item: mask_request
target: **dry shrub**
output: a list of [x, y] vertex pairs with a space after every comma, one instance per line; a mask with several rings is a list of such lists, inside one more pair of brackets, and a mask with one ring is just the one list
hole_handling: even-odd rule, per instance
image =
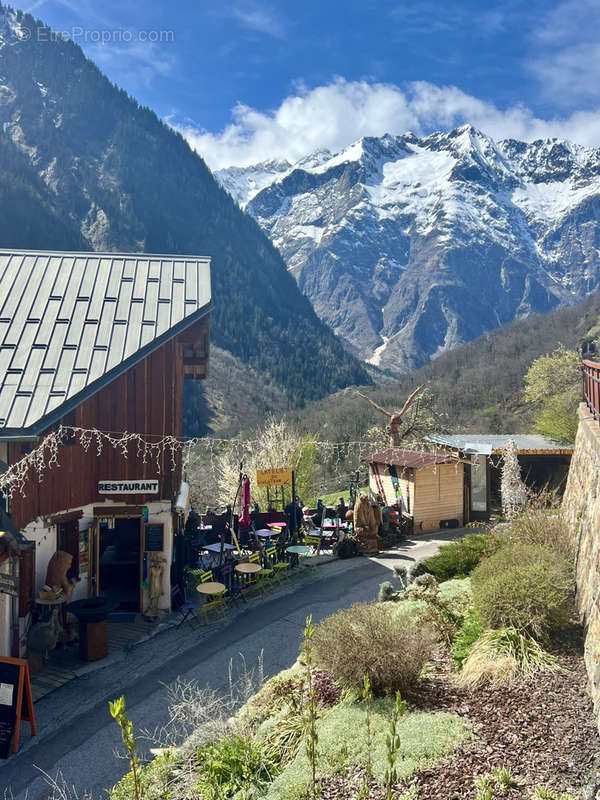
[[317, 628], [313, 640], [313, 657], [316, 666], [329, 672], [342, 684], [357, 690], [362, 689], [364, 676], [368, 674], [374, 695], [393, 694], [397, 689], [404, 693], [414, 687], [425, 663], [432, 657], [435, 641], [431, 630], [426, 627], [408, 626], [390, 614], [386, 607], [372, 604], [356, 604], [326, 618]]
[[558, 669], [557, 659], [545, 650], [532, 638], [513, 628], [503, 628], [498, 630], [489, 630], [484, 632], [475, 643], [463, 665], [457, 679], [460, 685], [471, 688], [476, 688], [484, 685], [499, 686], [506, 685], [521, 677], [528, 677], [540, 671]]
[[530, 496], [526, 509], [512, 520], [507, 536], [508, 541], [538, 545], [555, 551], [561, 554], [570, 562], [573, 558], [574, 543], [571, 527], [564, 517], [554, 493], [546, 492], [540, 492], [539, 494]]
[[551, 633], [565, 626], [569, 618], [573, 579], [568, 563], [562, 554], [536, 544], [526, 544], [513, 541], [506, 544], [495, 554], [482, 562], [471, 575], [474, 606], [484, 626], [490, 628], [513, 627], [545, 642]]

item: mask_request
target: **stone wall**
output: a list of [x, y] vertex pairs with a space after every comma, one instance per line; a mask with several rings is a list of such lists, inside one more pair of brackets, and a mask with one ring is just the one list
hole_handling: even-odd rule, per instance
[[585, 651], [585, 661], [598, 724], [600, 729], [600, 424], [592, 418], [585, 405], [581, 404], [579, 410], [579, 425], [562, 507], [567, 519], [571, 523], [576, 541], [576, 554], [577, 606], [586, 628]]

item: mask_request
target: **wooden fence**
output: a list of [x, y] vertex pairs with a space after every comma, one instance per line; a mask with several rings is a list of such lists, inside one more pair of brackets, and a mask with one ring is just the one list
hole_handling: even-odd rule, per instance
[[587, 360], [583, 360], [580, 366], [582, 377], [582, 393], [583, 399], [595, 420], [600, 420], [600, 363]]

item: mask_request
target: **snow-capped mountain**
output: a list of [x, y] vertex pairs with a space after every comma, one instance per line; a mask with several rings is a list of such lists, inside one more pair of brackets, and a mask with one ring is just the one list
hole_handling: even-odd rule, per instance
[[284, 161], [268, 162], [252, 167], [221, 170], [216, 177], [271, 237], [301, 287], [319, 314], [364, 360], [400, 371], [417, 367], [439, 353], [520, 316], [577, 301], [600, 286], [600, 151], [557, 140], [525, 142], [510, 140], [496, 142], [469, 125], [447, 133], [437, 133], [420, 139], [411, 134], [361, 139], [336, 155], [322, 150], [293, 165]]

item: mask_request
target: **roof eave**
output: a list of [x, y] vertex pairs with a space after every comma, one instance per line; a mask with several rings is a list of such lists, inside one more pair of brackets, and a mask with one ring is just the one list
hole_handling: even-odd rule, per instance
[[138, 350], [132, 355], [68, 400], [27, 428], [16, 428], [0, 430], [0, 441], [37, 441], [41, 434], [78, 406], [85, 400], [91, 397], [114, 380], [172, 339], [210, 313], [212, 306], [212, 299], [209, 302], [193, 313]]

